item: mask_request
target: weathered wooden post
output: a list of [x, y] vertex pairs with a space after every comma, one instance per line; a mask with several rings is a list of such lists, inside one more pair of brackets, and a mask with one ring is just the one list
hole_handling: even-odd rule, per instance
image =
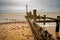
[[27, 16], [29, 16], [28, 11], [28, 5], [26, 3], [26, 12]]
[[59, 30], [60, 22], [58, 22], [58, 21], [60, 18], [60, 16], [57, 16], [57, 20], [58, 19], [56, 22], [56, 38], [59, 39]]
[[44, 26], [46, 22], [45, 23], [46, 19], [46, 15], [44, 15]]
[[32, 12], [30, 10], [29, 14], [30, 20], [32, 17]]
[[35, 26], [37, 14], [36, 13], [36, 9], [33, 10], [33, 17], [35, 27], [36, 25]]
[[26, 14], [28, 11], [28, 5], [26, 3]]

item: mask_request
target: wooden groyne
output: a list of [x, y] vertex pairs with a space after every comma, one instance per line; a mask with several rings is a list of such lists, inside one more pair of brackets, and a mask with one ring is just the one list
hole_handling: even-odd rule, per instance
[[[29, 24], [32, 31], [33, 35], [35, 39], [36, 40], [55, 40], [52, 36], [54, 34], [49, 34], [47, 30], [45, 30], [36, 23], [40, 23], [43, 22], [44, 26], [47, 21], [48, 23], [51, 22], [56, 22], [56, 31], [55, 29], [56, 36], [56, 40], [59, 40], [60, 40], [59, 35], [59, 28], [60, 16], [57, 16], [57, 18], [46, 17], [46, 15], [43, 16], [39, 15], [36, 14], [36, 10], [34, 8], [33, 13], [31, 12], [26, 12], [27, 15], [25, 17]], [[42, 19], [44, 20], [39, 20]], [[47, 20], [48, 19], [50, 20]], [[48, 35], [48, 36], [47, 37], [47, 35]]]

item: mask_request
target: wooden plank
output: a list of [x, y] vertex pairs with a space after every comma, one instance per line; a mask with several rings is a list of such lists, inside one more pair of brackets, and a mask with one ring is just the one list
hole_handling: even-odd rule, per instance
[[[36, 21], [37, 23], [44, 22], [57, 22], [54, 20], [44, 20], [46, 21], [42, 20], [38, 20], [40, 21]], [[60, 21], [60, 20], [58, 21], [59, 23]]]

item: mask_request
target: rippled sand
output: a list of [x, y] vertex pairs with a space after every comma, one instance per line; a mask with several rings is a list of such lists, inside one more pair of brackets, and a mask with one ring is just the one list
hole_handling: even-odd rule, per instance
[[27, 22], [20, 22], [18, 23], [8, 23], [0, 24], [0, 40], [34, 40], [34, 38], [32, 34], [31, 30]]

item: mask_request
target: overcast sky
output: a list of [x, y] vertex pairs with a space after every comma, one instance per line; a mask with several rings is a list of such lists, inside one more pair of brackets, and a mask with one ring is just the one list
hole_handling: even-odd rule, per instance
[[28, 7], [29, 11], [33, 9], [36, 9], [40, 12], [53, 12], [60, 13], [60, 0], [0, 0], [0, 12], [25, 12], [25, 5], [28, 4]]

